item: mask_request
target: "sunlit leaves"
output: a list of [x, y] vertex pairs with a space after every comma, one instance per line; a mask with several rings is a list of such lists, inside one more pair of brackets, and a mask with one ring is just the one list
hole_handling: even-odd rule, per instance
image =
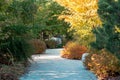
[[87, 36], [91, 33], [92, 28], [100, 25], [101, 23], [101, 22], [98, 16], [97, 11], [98, 7], [97, 4], [98, 0], [54, 0], [57, 2], [62, 6], [63, 6], [68, 10], [64, 12], [60, 15], [59, 19], [63, 19], [67, 22], [70, 23], [71, 27], [70, 30], [74, 30], [76, 35], [78, 35], [82, 38], [86, 37]]
[[120, 33], [120, 28], [116, 26], [115, 25], [115, 29], [116, 31], [114, 32], [119, 33]]

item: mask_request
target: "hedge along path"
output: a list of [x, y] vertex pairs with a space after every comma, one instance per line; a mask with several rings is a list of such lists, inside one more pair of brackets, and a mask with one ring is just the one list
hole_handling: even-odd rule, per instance
[[21, 78], [20, 76], [20, 80], [97, 80], [96, 76], [91, 72], [87, 70], [85, 70], [85, 66], [84, 68], [83, 64], [81, 60], [74, 60], [64, 59], [60, 57], [60, 51], [63, 49], [47, 49], [45, 53], [46, 54], [37, 55], [33, 55], [32, 57], [34, 61], [33, 61], [31, 65], [28, 69], [28, 73], [24, 74]]

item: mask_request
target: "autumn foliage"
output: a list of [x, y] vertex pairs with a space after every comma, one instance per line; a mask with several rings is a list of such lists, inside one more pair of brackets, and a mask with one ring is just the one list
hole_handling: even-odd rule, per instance
[[41, 39], [32, 39], [30, 42], [30, 43], [33, 47], [35, 51], [35, 53], [39, 53], [39, 54], [44, 52], [46, 50], [46, 46], [45, 42], [40, 40]]
[[54, 0], [57, 2], [62, 6], [64, 6], [66, 9], [66, 11], [62, 12], [62, 13], [59, 17], [59, 19], [63, 19], [67, 22], [70, 23], [70, 27], [71, 26], [69, 30], [70, 31], [74, 31], [74, 36], [78, 36], [80, 40], [81, 39], [82, 40], [86, 38], [86, 36], [88, 37], [93, 36], [90, 34], [92, 34], [91, 32], [92, 28], [100, 25], [101, 23], [100, 19], [97, 13], [98, 6], [97, 4], [98, 0]]
[[61, 57], [71, 59], [81, 59], [83, 52], [84, 54], [87, 50], [88, 49], [84, 46], [82, 46], [75, 42], [68, 42], [64, 47], [64, 48], [61, 53]]
[[[120, 67], [120, 63], [119, 59], [115, 58], [117, 57], [106, 50], [104, 49], [100, 51], [91, 51], [91, 55], [90, 53], [86, 58], [86, 60], [84, 64], [86, 65], [88, 69], [92, 70], [99, 78], [102, 78], [99, 80], [109, 80], [105, 78], [110, 77], [115, 77], [119, 75], [120, 75], [120, 69], [119, 65]], [[118, 79], [114, 79], [112, 80], [116, 80]]]

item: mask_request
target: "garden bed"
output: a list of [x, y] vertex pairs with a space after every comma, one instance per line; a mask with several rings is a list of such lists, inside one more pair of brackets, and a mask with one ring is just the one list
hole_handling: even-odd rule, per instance
[[23, 74], [25, 73], [26, 69], [26, 67], [29, 65], [25, 63], [16, 63], [13, 65], [8, 65], [0, 64], [0, 80], [20, 80], [18, 78]]
[[119, 76], [113, 77], [102, 78], [98, 77], [100, 78], [97, 80], [120, 80], [120, 74]]

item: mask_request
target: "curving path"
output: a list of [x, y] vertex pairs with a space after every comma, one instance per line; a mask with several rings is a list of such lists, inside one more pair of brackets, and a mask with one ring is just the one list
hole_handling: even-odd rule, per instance
[[32, 63], [28, 70], [29, 70], [28, 73], [27, 73], [20, 78], [20, 80], [97, 80], [97, 79], [93, 73], [89, 71], [85, 70], [85, 69], [81, 61], [79, 60], [72, 60], [64, 59], [59, 56], [60, 52], [63, 49], [47, 49], [45, 53], [46, 54], [38, 55], [33, 55], [32, 57], [34, 61]]

